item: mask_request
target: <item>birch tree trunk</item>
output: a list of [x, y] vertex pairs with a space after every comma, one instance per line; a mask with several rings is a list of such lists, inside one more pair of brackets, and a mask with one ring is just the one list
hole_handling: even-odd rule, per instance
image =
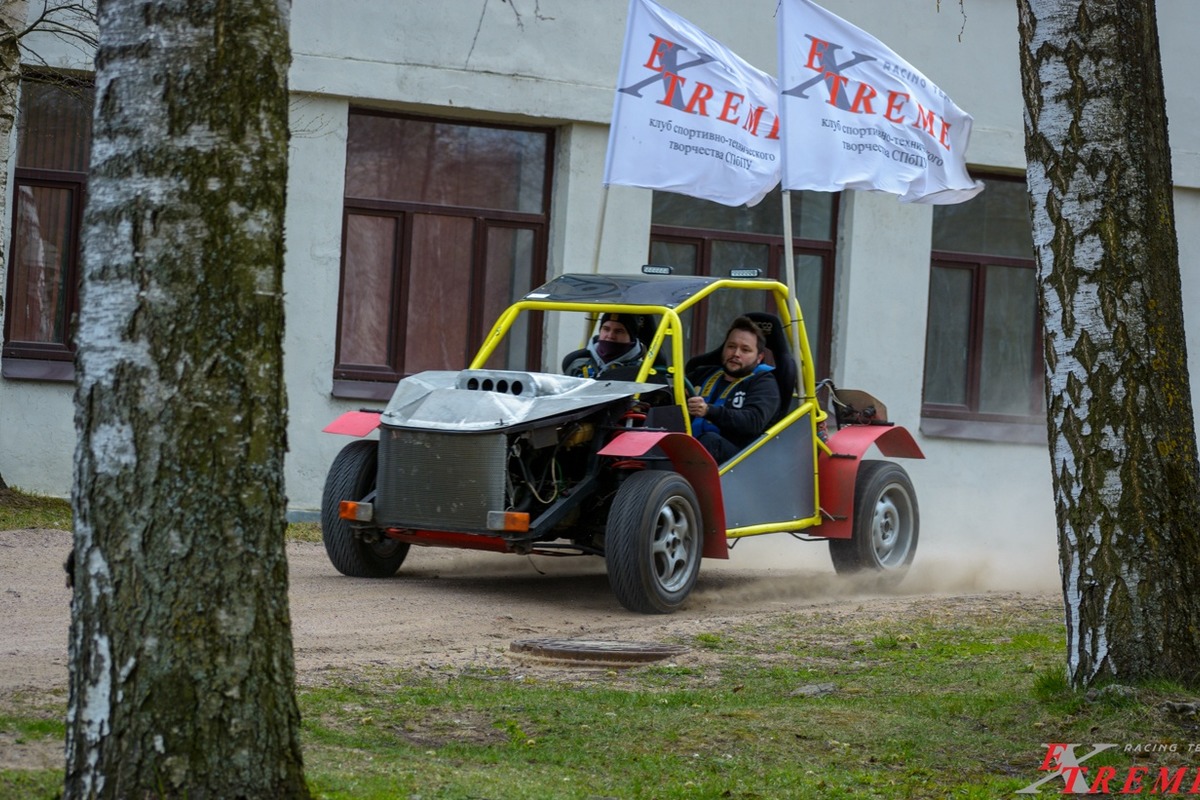
[[287, 138], [288, 1], [284, 0], [100, 0], [93, 148], [83, 235], [84, 256], [76, 388], [75, 587], [72, 614], [65, 798], [306, 798], [299, 741], [284, 543], [285, 392], [282, 371], [282, 280]]
[[1029, 188], [1045, 337], [1048, 425], [1067, 627], [1067, 671], [1073, 684], [1162, 677], [1196, 683], [1200, 652], [1200, 481], [1189, 384], [1167, 128], [1154, 0], [1018, 0]]

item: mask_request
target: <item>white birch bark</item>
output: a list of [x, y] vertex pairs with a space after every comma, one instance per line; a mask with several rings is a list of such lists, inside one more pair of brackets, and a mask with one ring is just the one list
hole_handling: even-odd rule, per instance
[[283, 456], [286, 415], [282, 370], [282, 232], [287, 151], [287, 0], [103, 0], [99, 6], [100, 40], [88, 208], [85, 215], [76, 392], [75, 569], [67, 743], [66, 797], [305, 797], [295, 700], [284, 544]]
[[1195, 664], [1200, 662], [1200, 540], [1192, 527], [1200, 509], [1195, 432], [1192, 425], [1178, 257], [1171, 196], [1169, 151], [1153, 0], [1019, 0], [1029, 188], [1045, 338], [1048, 422], [1068, 639], [1067, 668], [1073, 684], [1157, 676], [1196, 680]]

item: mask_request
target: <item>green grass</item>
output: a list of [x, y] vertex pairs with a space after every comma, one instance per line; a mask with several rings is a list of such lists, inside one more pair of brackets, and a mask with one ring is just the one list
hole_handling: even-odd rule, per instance
[[27, 493], [12, 489], [0, 489], [0, 530], [8, 530], [42, 528], [60, 530], [72, 530], [72, 510], [68, 500]]
[[[37, 529], [72, 530], [72, 510], [69, 500], [28, 493], [14, 489], [0, 489], [0, 530]], [[311, 542], [322, 542], [319, 523], [312, 522], [289, 523], [286, 534], [288, 541]]]
[[[693, 655], [670, 662], [624, 670], [588, 668], [551, 670], [515, 662], [508, 668], [401, 671], [384, 669], [326, 674], [323, 685], [299, 689], [307, 777], [318, 798], [714, 798], [992, 798], [1008, 796], [1047, 774], [1039, 771], [1047, 742], [1082, 743], [1081, 755], [1094, 743], [1180, 743], [1179, 752], [1139, 757], [1120, 748], [1090, 758], [1088, 766], [1144, 766], [1178, 768], [1200, 766], [1200, 753], [1187, 753], [1187, 744], [1200, 741], [1200, 722], [1165, 713], [1162, 701], [1195, 698], [1180, 687], [1159, 682], [1126, 691], [1072, 692], [1062, 675], [1063, 632], [1057, 611], [1033, 604], [1014, 611], [911, 610], [899, 618], [873, 620], [805, 610], [759, 625], [713, 628], [687, 640]], [[0, 797], [54, 797], [59, 773], [0, 771]], [[61, 736], [61, 726], [43, 732], [33, 724], [45, 715], [11, 712], [0, 720], [0, 737]], [[1063, 782], [1056, 778], [1040, 788], [1051, 796], [1062, 792]], [[826, 694], [806, 692], [813, 685], [831, 688]]]

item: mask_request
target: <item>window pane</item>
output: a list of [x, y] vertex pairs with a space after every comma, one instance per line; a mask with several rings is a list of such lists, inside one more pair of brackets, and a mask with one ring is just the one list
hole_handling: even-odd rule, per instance
[[795, 259], [796, 283], [796, 298], [800, 305], [804, 320], [804, 329], [814, 356], [819, 352], [818, 343], [822, 329], [821, 304], [823, 289], [824, 261], [822, 257], [809, 254], [796, 254]]
[[89, 86], [64, 83], [51, 84], [27, 80], [22, 82], [19, 121], [18, 165], [24, 168], [45, 169], [86, 173], [89, 162], [93, 89]]
[[657, 240], [652, 240], [650, 251], [650, 264], [670, 266], [674, 268], [674, 273], [682, 275], [697, 275], [698, 261], [698, 248], [695, 244]]
[[748, 268], [759, 268], [766, 277], [769, 264], [769, 245], [719, 240], [714, 240], [712, 247], [712, 260], [710, 274], [714, 277], [728, 277], [731, 269]]
[[351, 112], [349, 124], [346, 187], [346, 197], [427, 203], [442, 205], [489, 208], [539, 214], [545, 207], [545, 173], [549, 134], [541, 131], [494, 128]]
[[[507, 307], [518, 300], [528, 289], [532, 282], [535, 236], [532, 230], [501, 227], [491, 227], [487, 235], [486, 272], [484, 279], [484, 312], [482, 335], [486, 336], [491, 327]], [[486, 364], [493, 368], [526, 370], [529, 339], [529, 314], [522, 314], [510, 330], [501, 345]]]
[[[770, 295], [762, 292], [719, 292], [709, 297], [705, 341], [707, 350], [722, 344], [729, 326], [734, 318], [748, 311], [766, 311]], [[712, 256], [711, 273], [713, 277], [728, 277], [730, 269], [738, 268], [760, 268], [763, 275], [767, 276], [770, 250], [769, 245], [715, 240], [712, 245]]]
[[980, 379], [980, 412], [1025, 415], [1030, 414], [1030, 387], [1033, 377], [1034, 340], [1036, 321], [1036, 282], [1034, 269], [992, 265], [987, 268]]
[[347, 216], [344, 279], [339, 340], [340, 344], [339, 361], [341, 366], [362, 366], [391, 371], [391, 314], [397, 242], [397, 218], [351, 214]]
[[[653, 196], [653, 223], [658, 225], [738, 232], [748, 232], [779, 236], [783, 236], [782, 191], [776, 188], [754, 207], [732, 207], [709, 201], [669, 192], [655, 192]], [[833, 205], [837, 194], [794, 190], [791, 195], [793, 235], [798, 237], [825, 240], [833, 239]]]
[[473, 221], [469, 218], [422, 214], [414, 217], [411, 262], [409, 273], [403, 371], [410, 374], [426, 370], [463, 369], [469, 360], [468, 347], [469, 340], [473, 235]]
[[72, 238], [77, 225], [73, 217], [74, 192], [69, 189], [21, 185], [16, 193], [16, 225], [11, 288], [9, 341], [66, 345], [70, 312], [67, 306], [68, 291], [63, 281], [69, 274]]
[[833, 225], [833, 217], [834, 203], [839, 197], [838, 193], [806, 191], [791, 191], [792, 201], [793, 236], [807, 239], [824, 240], [832, 240], [834, 236]]
[[1032, 237], [1027, 193], [1024, 181], [993, 179], [986, 181], [987, 188], [977, 196], [963, 203], [934, 206], [932, 246], [934, 250], [982, 254], [1029, 259], [1033, 257]]
[[924, 399], [926, 403], [965, 405], [967, 401], [967, 365], [972, 289], [972, 274], [969, 270], [934, 267], [931, 273], [930, 297], [925, 362]]
[[[652, 240], [650, 250], [650, 264], [672, 266], [675, 274], [684, 275], [697, 275], [699, 270], [699, 246], [690, 243], [656, 240]], [[690, 309], [679, 316], [684, 337], [682, 345], [685, 358], [692, 355], [692, 338], [694, 310]], [[671, 346], [670, 342], [664, 342], [664, 351], [669, 351]]]

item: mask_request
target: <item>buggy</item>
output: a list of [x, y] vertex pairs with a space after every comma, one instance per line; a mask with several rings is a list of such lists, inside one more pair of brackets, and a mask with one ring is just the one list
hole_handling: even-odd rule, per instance
[[[460, 371], [426, 371], [401, 379], [385, 409], [346, 412], [324, 431], [357, 437], [337, 455], [328, 473], [320, 509], [324, 545], [334, 568], [351, 577], [389, 577], [400, 568], [413, 544], [521, 554], [588, 555], [604, 558], [612, 591], [623, 606], [637, 613], [669, 613], [682, 605], [696, 583], [702, 558], [727, 559], [731, 541], [775, 532], [826, 542], [837, 573], [870, 572], [885, 582], [897, 583], [914, 559], [920, 520], [915, 490], [904, 468], [893, 461], [862, 458], [873, 445], [887, 458], [923, 458], [909, 431], [888, 421], [884, 405], [864, 392], [839, 390], [826, 380], [818, 385], [799, 306], [776, 280], [663, 275], [566, 275], [531, 291], [500, 315], [469, 367]], [[749, 315], [762, 330], [782, 401], [764, 434], [721, 465], [692, 437], [685, 399], [694, 391], [685, 374], [698, 364], [720, 364], [720, 348], [685, 359], [692, 327], [720, 335], [718, 314]], [[555, 314], [591, 325], [602, 312], [643, 315], [645, 356], [639, 365], [595, 379], [508, 368], [508, 362], [523, 363], [528, 343], [548, 329]]]

